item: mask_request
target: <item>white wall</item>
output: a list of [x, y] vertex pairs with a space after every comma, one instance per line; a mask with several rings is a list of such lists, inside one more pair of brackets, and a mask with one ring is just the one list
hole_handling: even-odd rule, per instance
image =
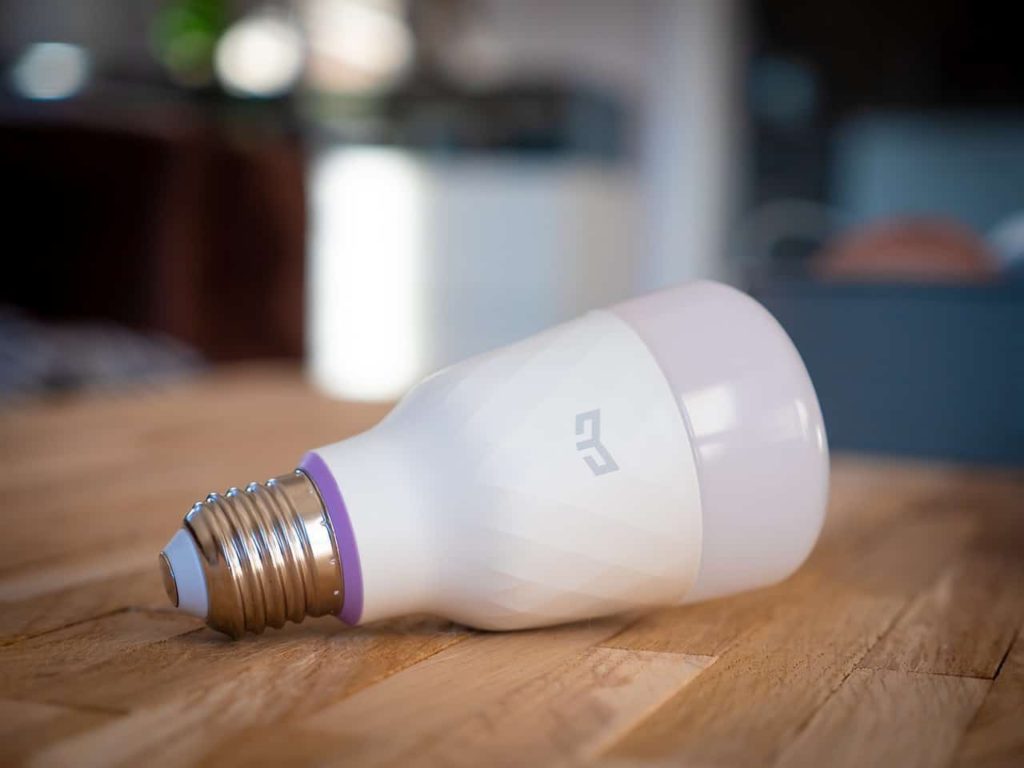
[[737, 113], [741, 18], [739, 0], [554, 0], [486, 0], [487, 49], [492, 60], [488, 76], [538, 77], [600, 86], [618, 95], [635, 119], [630, 152], [626, 161], [612, 165], [586, 159], [530, 159], [479, 154], [438, 161], [399, 149], [332, 149], [315, 162], [312, 183], [310, 348], [313, 377], [327, 390], [343, 396], [373, 399], [396, 396], [426, 373], [476, 353], [523, 338], [547, 326], [638, 293], [696, 277], [729, 278], [727, 250], [736, 198], [735, 172], [740, 143]]
[[489, 28], [493, 59], [505, 72], [520, 77], [555, 77], [605, 88], [614, 93], [635, 116], [631, 147], [639, 169], [637, 180], [644, 210], [642, 253], [637, 255], [634, 290], [648, 290], [695, 277], [729, 278], [733, 275], [726, 257], [729, 237], [736, 213], [742, 148], [741, 85], [745, 40], [745, 5], [738, 0], [482, 0], [481, 22]]

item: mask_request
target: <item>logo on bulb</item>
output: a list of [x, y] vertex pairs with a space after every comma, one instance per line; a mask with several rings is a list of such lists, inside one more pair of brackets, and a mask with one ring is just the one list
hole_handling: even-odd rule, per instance
[[600, 409], [578, 413], [575, 418], [576, 428], [576, 436], [583, 439], [577, 440], [576, 447], [579, 452], [593, 452], [586, 456], [582, 458], [596, 477], [616, 471], [620, 468], [610, 453], [600, 440], [600, 422], [601, 416]]

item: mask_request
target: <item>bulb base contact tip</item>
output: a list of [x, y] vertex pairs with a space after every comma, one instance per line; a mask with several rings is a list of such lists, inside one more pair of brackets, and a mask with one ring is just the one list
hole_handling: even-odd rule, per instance
[[344, 601], [344, 583], [335, 536], [328, 513], [313, 482], [300, 470], [261, 483], [252, 483], [243, 490], [232, 488], [223, 494], [214, 493], [194, 505], [184, 519], [184, 524], [159, 557], [166, 592], [174, 605], [204, 618], [209, 626], [236, 639], [248, 632], [261, 633], [267, 626], [280, 627], [287, 622], [301, 622], [305, 617], [341, 613]]
[[175, 608], [179, 607], [179, 598], [176, 583], [170, 561], [165, 553], [161, 552], [159, 556], [159, 563], [161, 570], [162, 581], [167, 596]]

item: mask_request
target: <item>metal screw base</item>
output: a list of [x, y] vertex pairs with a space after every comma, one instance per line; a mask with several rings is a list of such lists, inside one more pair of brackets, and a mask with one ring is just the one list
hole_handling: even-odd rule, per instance
[[[205, 501], [196, 503], [183, 521], [199, 547], [208, 595], [208, 625], [236, 639], [248, 632], [261, 633], [266, 626], [281, 627], [288, 621], [301, 622], [304, 617], [340, 613], [344, 598], [344, 586], [335, 536], [326, 509], [312, 481], [298, 469], [291, 474], [274, 478], [263, 484], [252, 483], [243, 491], [233, 487], [222, 495], [210, 494]], [[169, 597], [176, 602], [177, 594], [168, 587]]]

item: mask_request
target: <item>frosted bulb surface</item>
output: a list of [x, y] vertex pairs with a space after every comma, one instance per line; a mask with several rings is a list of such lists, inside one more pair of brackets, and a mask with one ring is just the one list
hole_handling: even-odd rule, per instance
[[[552, 624], [652, 606], [684, 603], [775, 583], [792, 573], [809, 554], [822, 525], [828, 486], [828, 454], [821, 414], [809, 377], [791, 341], [768, 312], [742, 292], [700, 281], [596, 312], [439, 372], [413, 389], [379, 425], [361, 435], [309, 452], [295, 474], [200, 502], [186, 518], [185, 536], [198, 537], [209, 602], [208, 623], [232, 635], [331, 611], [352, 625], [416, 612], [431, 612], [483, 629], [514, 629]], [[305, 542], [269, 559], [267, 521], [278, 514]], [[289, 582], [276, 560], [308, 558], [310, 579]], [[262, 505], [264, 522], [239, 531], [246, 506]]]
[[649, 347], [676, 396], [696, 459], [703, 513], [702, 563], [699, 576], [687, 599], [704, 599], [772, 583], [786, 577], [807, 557], [820, 532], [828, 495], [829, 460], [824, 424], [814, 388], [795, 347], [777, 321], [760, 304], [739, 291], [709, 281], [687, 284], [613, 307], [613, 311], [631, 325]]

